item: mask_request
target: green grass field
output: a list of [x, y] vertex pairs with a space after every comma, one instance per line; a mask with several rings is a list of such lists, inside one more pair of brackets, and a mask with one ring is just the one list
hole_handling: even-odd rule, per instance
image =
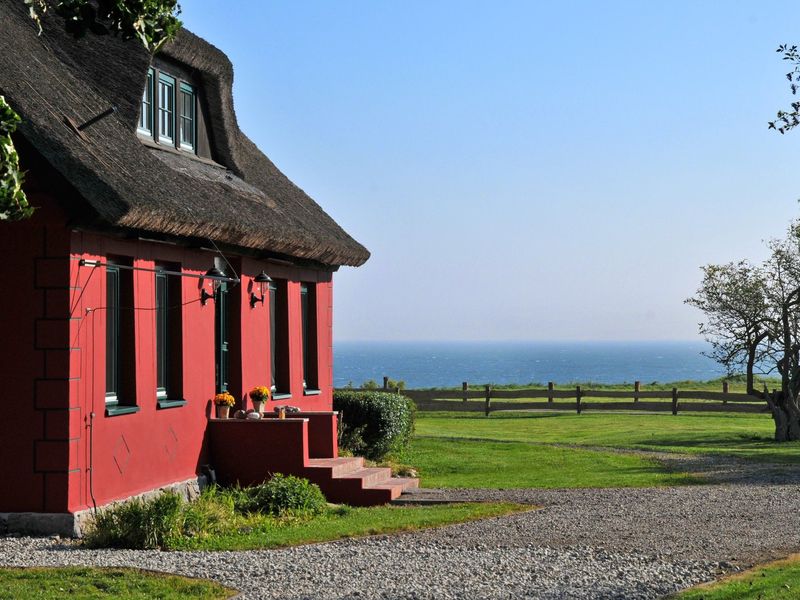
[[365, 508], [339, 507], [312, 519], [274, 518], [261, 515], [242, 520], [236, 528], [229, 528], [225, 531], [197, 538], [183, 538], [171, 544], [171, 550], [243, 550], [275, 548], [354, 537], [409, 531], [504, 515], [531, 509], [531, 506], [509, 503], [466, 503], [424, 506], [384, 506]]
[[182, 600], [197, 599], [214, 600], [234, 597], [237, 592], [210, 581], [161, 574], [133, 569], [113, 568], [64, 567], [60, 568], [0, 568], [0, 600], [16, 600], [24, 598], [35, 598], [39, 600], [61, 600], [67, 597], [85, 599], [100, 599], [123, 598], [134, 600], [149, 600], [155, 598], [163, 600]]
[[800, 556], [795, 555], [786, 559], [759, 566], [744, 572], [721, 580], [712, 584], [695, 587], [671, 596], [670, 600], [792, 600], [800, 598]]
[[628, 487], [698, 483], [696, 479], [670, 472], [657, 462], [647, 457], [618, 451], [652, 451], [694, 454], [723, 454], [749, 460], [794, 464], [800, 463], [800, 442], [779, 444], [772, 441], [773, 423], [767, 414], [696, 413], [681, 415], [646, 413], [597, 413], [575, 414], [519, 412], [495, 413], [489, 418], [473, 413], [435, 413], [419, 412], [415, 438], [402, 460], [419, 468], [423, 487]]
[[518, 442], [433, 437], [416, 439], [404, 458], [408, 462], [419, 467], [424, 487], [510, 488], [635, 487], [658, 485], [682, 485], [701, 482], [689, 476], [667, 472], [657, 461], [630, 454]]

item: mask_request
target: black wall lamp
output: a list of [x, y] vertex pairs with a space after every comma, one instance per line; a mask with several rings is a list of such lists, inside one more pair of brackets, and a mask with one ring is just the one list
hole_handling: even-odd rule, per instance
[[272, 282], [272, 279], [262, 270], [259, 274], [254, 277], [254, 282], [259, 285], [260, 296], [251, 291], [250, 302], [251, 308], [254, 308], [257, 303], [264, 304], [266, 289], [267, 285]]
[[213, 293], [209, 294], [206, 290], [204, 281], [201, 291], [200, 300], [202, 305], [205, 305], [209, 299], [214, 300], [223, 280], [227, 280], [227, 279], [223, 272], [215, 267], [213, 267], [205, 273], [204, 278], [210, 278], [212, 283]]

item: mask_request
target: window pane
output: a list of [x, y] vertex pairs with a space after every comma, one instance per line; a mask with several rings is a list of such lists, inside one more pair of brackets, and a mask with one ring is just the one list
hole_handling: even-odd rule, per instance
[[157, 371], [157, 397], [169, 397], [168, 382], [168, 351], [169, 347], [168, 338], [169, 325], [167, 276], [163, 274], [156, 274], [156, 349]]
[[278, 393], [289, 393], [291, 387], [290, 383], [289, 332], [288, 316], [289, 312], [288, 305], [288, 289], [286, 280], [275, 280], [274, 284], [270, 284], [270, 316], [271, 324], [270, 339], [271, 349], [272, 383]]
[[106, 275], [106, 374], [106, 401], [116, 401], [119, 390], [119, 269], [109, 266]]
[[276, 390], [277, 348], [276, 313], [277, 289], [275, 285], [271, 283], [269, 286], [269, 303], [270, 325], [270, 349], [271, 371], [271, 387], [274, 392]]
[[217, 392], [228, 391], [229, 381], [229, 337], [230, 333], [229, 326], [230, 322], [228, 290], [226, 284], [222, 283], [217, 291], [215, 303], [216, 315], [216, 378]]
[[159, 75], [159, 106], [158, 110], [159, 118], [159, 138], [171, 141], [174, 139], [174, 122], [175, 100], [175, 79], [162, 73]]
[[309, 344], [308, 343], [308, 288], [306, 284], [301, 284], [301, 310], [302, 332], [303, 371], [303, 384], [305, 388], [308, 383], [309, 364], [308, 357]]
[[139, 130], [146, 133], [151, 134], [152, 132], [152, 120], [153, 116], [152, 111], [154, 79], [154, 73], [152, 69], [149, 68], [145, 87], [140, 108]]
[[185, 83], [181, 83], [181, 93], [180, 136], [181, 147], [190, 150], [194, 150], [195, 140], [195, 96], [193, 88]]
[[314, 284], [301, 284], [301, 309], [302, 331], [303, 371], [303, 384], [309, 389], [317, 389], [318, 385], [317, 376], [317, 359], [316, 310], [316, 292]]

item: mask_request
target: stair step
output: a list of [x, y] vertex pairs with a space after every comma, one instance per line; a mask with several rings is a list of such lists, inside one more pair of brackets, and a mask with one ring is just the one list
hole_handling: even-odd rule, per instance
[[332, 477], [339, 477], [353, 472], [363, 467], [364, 459], [361, 457], [339, 457], [337, 458], [325, 458], [309, 459], [308, 463], [310, 468], [321, 469], [328, 469]]
[[363, 467], [357, 470], [335, 478], [340, 479], [360, 479], [362, 488], [370, 487], [387, 482], [391, 477], [391, 469], [380, 467]]
[[387, 489], [398, 486], [404, 491], [419, 487], [419, 478], [393, 477], [384, 483], [368, 487], [371, 489]]
[[406, 490], [419, 487], [419, 480], [416, 478], [411, 478], [393, 477], [386, 481], [386, 482], [365, 488], [365, 490], [371, 490], [382, 491], [386, 496], [386, 500], [389, 501], [394, 500], [402, 495]]

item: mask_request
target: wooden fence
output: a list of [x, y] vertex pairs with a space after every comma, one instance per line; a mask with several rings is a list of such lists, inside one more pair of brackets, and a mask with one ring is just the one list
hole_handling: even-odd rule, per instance
[[[580, 386], [570, 389], [556, 389], [551, 381], [546, 389], [496, 389], [488, 385], [478, 388], [470, 388], [467, 382], [462, 382], [462, 390], [393, 390], [388, 387], [388, 378], [384, 377], [384, 390], [398, 392], [412, 399], [420, 411], [480, 411], [488, 416], [492, 411], [511, 410], [541, 410], [574, 411], [578, 414], [586, 410], [639, 411], [670, 412], [675, 416], [680, 412], [734, 412], [753, 413], [768, 412], [766, 401], [761, 397], [728, 392], [728, 382], [723, 382], [723, 390], [719, 392], [671, 389], [667, 390], [643, 391], [638, 381], [628, 390], [600, 390], [584, 389]], [[607, 402], [584, 402], [586, 398], [615, 399]], [[512, 400], [535, 400], [542, 400], [521, 402]]]

